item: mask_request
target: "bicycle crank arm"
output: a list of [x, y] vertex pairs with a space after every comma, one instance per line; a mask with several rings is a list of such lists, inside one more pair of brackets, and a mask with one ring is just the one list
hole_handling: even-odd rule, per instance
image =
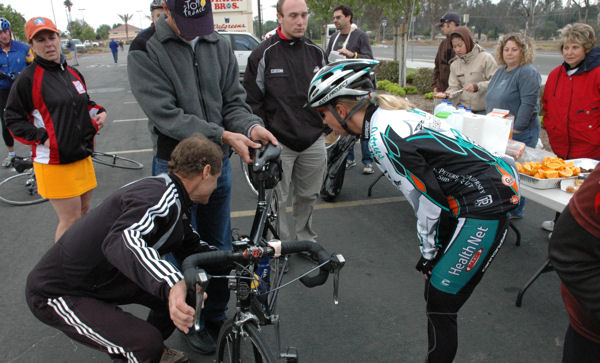
[[340, 254], [336, 254], [332, 259], [332, 260], [336, 260], [334, 264], [335, 265], [334, 272], [334, 278], [333, 280], [334, 290], [333, 294], [334, 304], [337, 305], [339, 304], [339, 277], [341, 268], [344, 266], [345, 262], [344, 256]]
[[200, 329], [200, 322], [201, 312], [203, 304], [203, 295], [209, 282], [208, 276], [204, 270], [200, 270], [197, 272], [196, 283], [196, 307], [194, 319], [194, 329], [198, 332]]

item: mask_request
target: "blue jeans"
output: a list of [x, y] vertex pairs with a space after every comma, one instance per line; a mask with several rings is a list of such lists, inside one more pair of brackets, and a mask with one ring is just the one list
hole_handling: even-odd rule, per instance
[[[360, 142], [361, 146], [362, 158], [362, 163], [366, 165], [366, 164], [370, 164], [373, 163], [373, 158], [368, 146], [368, 140], [362, 140], [361, 138]], [[347, 157], [347, 160], [352, 161], [356, 160], [355, 159], [354, 151], [354, 147], [352, 147]]]
[[[537, 144], [540, 132], [540, 127], [538, 124], [538, 127], [525, 130], [521, 132], [517, 133], [513, 133], [512, 140], [523, 142], [529, 147], [535, 148]], [[510, 212], [511, 215], [522, 217], [524, 214], [524, 207], [527, 200], [523, 197], [522, 197], [519, 204], [515, 209]]]
[[118, 59], [118, 52], [116, 51], [112, 51], [113, 59], [114, 59], [114, 63], [117, 63]]
[[[221, 175], [218, 179], [217, 186], [206, 205], [195, 204], [192, 210], [192, 225], [203, 240], [221, 250], [232, 250], [232, 242], [230, 212], [232, 179], [230, 162], [228, 157], [223, 159], [223, 163]], [[229, 298], [229, 291], [226, 279], [213, 279], [207, 289], [208, 298], [205, 302], [201, 320], [201, 328], [203, 329], [205, 320], [216, 321], [224, 320], [226, 317], [225, 313]], [[156, 175], [167, 171], [168, 160], [153, 158], [152, 174]], [[180, 267], [181, 261], [175, 261], [173, 256], [169, 254], [166, 259]]]

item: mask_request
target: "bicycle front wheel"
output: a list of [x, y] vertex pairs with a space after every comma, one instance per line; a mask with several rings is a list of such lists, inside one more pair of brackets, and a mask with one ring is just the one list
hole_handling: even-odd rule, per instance
[[255, 323], [249, 322], [244, 324], [239, 328], [233, 327], [233, 320], [229, 319], [223, 326], [219, 335], [217, 346], [218, 358], [217, 362], [222, 363], [244, 363], [248, 362], [267, 363], [275, 363], [276, 361], [268, 346], [259, 332]]
[[92, 156], [92, 161], [108, 166], [126, 169], [141, 169], [145, 166], [143, 164], [135, 160], [116, 155], [99, 152], [94, 152]]
[[37, 183], [32, 168], [26, 171], [9, 177], [0, 182], [0, 200], [6, 203], [19, 206], [37, 204], [48, 200], [40, 196], [37, 192]]

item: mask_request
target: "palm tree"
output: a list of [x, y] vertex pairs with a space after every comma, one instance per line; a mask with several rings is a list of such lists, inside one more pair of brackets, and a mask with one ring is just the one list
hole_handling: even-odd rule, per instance
[[124, 15], [118, 15], [125, 24], [126, 36], [126, 40], [128, 43], [128, 22], [133, 16], [133, 14], [122, 14]]
[[71, 26], [71, 9], [73, 5], [73, 3], [69, 0], [65, 0], [63, 3], [66, 8], [68, 12], [68, 24], [67, 28], [69, 31], [70, 34]]

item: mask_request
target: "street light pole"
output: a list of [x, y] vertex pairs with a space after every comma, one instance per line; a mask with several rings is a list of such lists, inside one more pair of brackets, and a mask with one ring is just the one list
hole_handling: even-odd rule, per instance
[[87, 9], [84, 8], [79, 8], [81, 9], [77, 9], [82, 12], [82, 24], [83, 22], [82, 26], [82, 28], [84, 24], [85, 26], [85, 15], [84, 11]]

